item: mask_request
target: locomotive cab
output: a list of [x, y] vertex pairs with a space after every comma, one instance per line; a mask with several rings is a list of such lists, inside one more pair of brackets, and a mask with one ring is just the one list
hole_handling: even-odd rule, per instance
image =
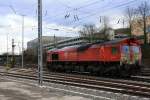
[[139, 65], [141, 61], [140, 62], [141, 58], [140, 47], [139, 46], [135, 46], [123, 45], [121, 49], [122, 49], [121, 52], [121, 64], [135, 64]]
[[140, 46], [136, 45], [123, 45], [121, 49], [121, 57], [120, 64], [124, 70], [127, 70], [129, 76], [131, 73], [133, 75], [137, 74], [140, 70], [141, 58], [141, 51]]

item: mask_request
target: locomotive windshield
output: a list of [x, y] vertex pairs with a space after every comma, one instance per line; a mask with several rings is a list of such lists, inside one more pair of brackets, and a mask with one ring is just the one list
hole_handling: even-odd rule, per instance
[[128, 54], [129, 52], [129, 46], [124, 46], [122, 47], [122, 51], [124, 54]]
[[126, 45], [122, 46], [121, 61], [123, 63], [129, 63], [130, 61], [130, 47]]
[[132, 54], [132, 59], [133, 63], [137, 63], [140, 58], [139, 54], [140, 56], [140, 47], [138, 46], [131, 46]]

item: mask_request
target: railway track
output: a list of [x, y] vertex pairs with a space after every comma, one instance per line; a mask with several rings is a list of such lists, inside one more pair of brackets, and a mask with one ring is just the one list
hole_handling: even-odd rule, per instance
[[[43, 77], [43, 81], [45, 82], [49, 82], [61, 84], [75, 86], [87, 88], [91, 89], [102, 90], [122, 93], [132, 95], [134, 95], [146, 97], [150, 97], [150, 84], [143, 83], [139, 82], [123, 80], [114, 79], [106, 78], [97, 78], [89, 76], [79, 75], [74, 75], [59, 73], [45, 73]], [[31, 68], [31, 70], [19, 70], [15, 69], [10, 72], [6, 72], [2, 71], [0, 72], [2, 76], [6, 76], [20, 78], [28, 79], [33, 80], [38, 80], [37, 73], [35, 69], [34, 72]]]
[[[123, 79], [119, 78], [116, 79], [112, 78], [107, 78], [101, 77], [91, 76], [75, 74], [60, 73], [56, 72], [49, 72], [45, 69], [43, 73], [44, 73], [44, 76], [50, 76], [63, 78], [70, 77], [75, 77], [76, 79], [79, 78], [83, 80], [90, 80], [97, 81], [95, 80], [105, 81], [116, 82], [129, 84], [133, 84], [133, 85], [135, 84], [140, 85], [144, 84], [145, 85], [150, 82], [150, 78], [149, 77], [139, 76], [133, 76], [130, 78]], [[11, 70], [16, 72], [17, 70], [17, 73], [22, 73], [20, 74], [25, 73], [32, 74], [36, 74], [38, 73], [37, 69], [32, 69], [26, 70], [28, 69], [19, 69], [13, 68], [15, 69]]]
[[132, 75], [131, 80], [136, 81], [143, 82], [150, 83], [150, 76], [133, 76]]

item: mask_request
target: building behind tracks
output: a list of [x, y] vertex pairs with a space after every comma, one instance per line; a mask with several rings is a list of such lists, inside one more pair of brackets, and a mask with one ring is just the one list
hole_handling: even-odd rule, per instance
[[78, 45], [87, 43], [87, 40], [85, 38], [81, 37], [71, 37], [73, 38], [64, 39], [66, 40], [61, 40], [57, 42], [53, 43], [49, 43], [44, 45], [44, 49], [49, 50], [55, 48], [62, 48], [67, 46]]
[[[133, 20], [132, 27], [132, 35], [139, 36], [143, 36], [144, 34], [143, 28], [144, 24], [143, 26], [143, 20], [142, 19], [138, 19], [134, 21]], [[147, 43], [150, 43], [150, 16], [148, 16], [146, 20], [146, 25], [147, 39]]]
[[[42, 39], [43, 45], [45, 45], [49, 43], [53, 43], [54, 44], [58, 41], [66, 39], [69, 39], [71, 37], [62, 37], [58, 36], [60, 37], [56, 36], [43, 36]], [[34, 54], [37, 55], [38, 47], [38, 38], [35, 39], [28, 42], [27, 43], [27, 49], [30, 50], [34, 51]]]

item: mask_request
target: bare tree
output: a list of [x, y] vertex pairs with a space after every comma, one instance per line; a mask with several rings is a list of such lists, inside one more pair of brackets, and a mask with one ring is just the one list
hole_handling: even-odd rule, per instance
[[113, 33], [114, 36], [114, 34], [113, 29], [111, 27], [109, 21], [110, 23], [109, 17], [105, 16], [103, 16], [103, 18], [102, 16], [100, 20], [101, 26], [98, 33], [99, 33], [98, 36], [99, 39], [104, 40], [111, 40], [110, 37], [113, 38], [111, 37]]
[[79, 32], [82, 38], [83, 37], [88, 38], [89, 42], [93, 42], [94, 34], [97, 30], [95, 26], [96, 25], [90, 24], [86, 25], [83, 26], [83, 27]]
[[142, 3], [141, 4], [138, 8], [138, 10], [143, 22], [143, 26], [144, 38], [144, 43], [147, 44], [147, 38], [146, 27], [146, 23], [147, 17], [149, 14], [150, 8], [147, 1], [146, 1]]
[[131, 8], [128, 7], [125, 11], [125, 15], [128, 21], [129, 27], [129, 34], [131, 37], [132, 33], [132, 22], [135, 20], [137, 13], [135, 9]]
[[109, 22], [109, 18], [106, 16], [100, 16], [100, 25], [101, 25], [99, 29], [99, 31], [104, 32], [104, 34], [106, 30], [110, 28]]
[[96, 28], [96, 26], [92, 24], [84, 25], [83, 27], [79, 32], [82, 38], [83, 37], [84, 37], [88, 39], [90, 41], [88, 42], [92, 42], [99, 41], [100, 39], [103, 40], [107, 40], [107, 37], [105, 33], [106, 33], [106, 31], [111, 29], [110, 25], [109, 24], [109, 18], [105, 16], [101, 17], [103, 16], [100, 17], [100, 21], [101, 25], [100, 28]]

